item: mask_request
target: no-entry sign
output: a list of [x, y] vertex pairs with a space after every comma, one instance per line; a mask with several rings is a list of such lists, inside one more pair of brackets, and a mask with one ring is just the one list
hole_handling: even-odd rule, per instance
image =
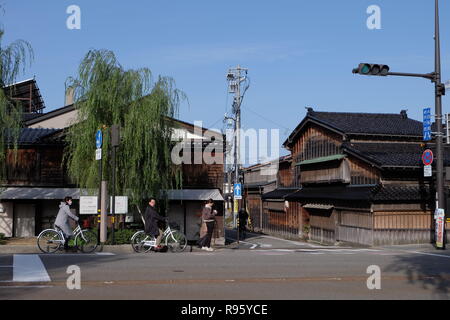
[[425, 150], [422, 156], [423, 165], [428, 166], [432, 165], [432, 164], [434, 160], [434, 156], [432, 150], [428, 150], [430, 149], [426, 150]]

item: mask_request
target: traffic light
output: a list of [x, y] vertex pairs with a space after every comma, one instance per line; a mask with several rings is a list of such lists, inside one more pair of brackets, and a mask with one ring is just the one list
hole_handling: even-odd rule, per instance
[[376, 64], [361, 63], [357, 68], [353, 70], [353, 73], [357, 74], [373, 76], [387, 76], [389, 72], [390, 68], [386, 65]]

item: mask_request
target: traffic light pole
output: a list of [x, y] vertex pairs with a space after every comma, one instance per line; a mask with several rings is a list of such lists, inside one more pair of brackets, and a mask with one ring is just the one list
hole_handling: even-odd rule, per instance
[[[445, 95], [445, 86], [442, 82], [441, 73], [441, 59], [440, 36], [439, 9], [439, 0], [435, 0], [435, 71], [427, 74], [409, 73], [389, 72], [389, 67], [384, 65], [360, 64], [358, 68], [354, 69], [352, 73], [371, 76], [395, 76], [414, 77], [425, 78], [435, 83], [435, 100], [436, 136], [436, 169], [437, 201], [438, 209], [446, 209], [446, 203], [444, 187], [444, 165], [443, 136], [442, 96]], [[443, 234], [444, 234], [443, 249], [445, 249], [445, 220]]]
[[[438, 203], [439, 209], [445, 209], [444, 175], [443, 137], [442, 128], [443, 130], [442, 121], [442, 94], [445, 93], [445, 86], [442, 90], [443, 85], [441, 81], [441, 65], [440, 42], [439, 10], [439, 4], [438, 0], [435, 0], [435, 94], [437, 134], [436, 142], [437, 154], [437, 183]], [[445, 217], [444, 220], [444, 229], [443, 236], [444, 234], [443, 249], [445, 249]]]

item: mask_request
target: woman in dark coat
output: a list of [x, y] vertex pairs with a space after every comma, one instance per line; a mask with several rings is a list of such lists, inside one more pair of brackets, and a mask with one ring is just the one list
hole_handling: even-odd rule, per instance
[[208, 200], [202, 212], [202, 219], [204, 223], [205, 221], [207, 228], [207, 233], [204, 237], [199, 240], [199, 246], [203, 249], [201, 250], [212, 251], [214, 250], [211, 247], [211, 242], [215, 224], [215, 216], [217, 215], [217, 211], [213, 209], [214, 202], [211, 198], [210, 200]]
[[149, 206], [147, 208], [145, 212], [145, 233], [150, 235], [156, 238], [156, 244], [157, 248], [160, 248], [160, 243], [162, 239], [163, 233], [163, 231], [159, 228], [158, 223], [159, 222], [165, 222], [166, 218], [159, 215], [155, 209], [156, 201], [153, 197], [149, 202]]

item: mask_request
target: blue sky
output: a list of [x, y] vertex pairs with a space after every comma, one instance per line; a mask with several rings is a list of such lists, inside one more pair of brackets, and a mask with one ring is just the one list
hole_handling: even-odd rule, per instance
[[[131, 0], [127, 1], [49, 0], [2, 0], [6, 12], [0, 18], [6, 33], [4, 44], [20, 38], [29, 41], [35, 52], [35, 62], [20, 79], [36, 77], [47, 107], [46, 111], [62, 107], [64, 100], [64, 83], [67, 77], [75, 75], [81, 59], [90, 48], [113, 50], [125, 68], [149, 67], [155, 75], [173, 76], [178, 87], [188, 95], [190, 105], [182, 104], [179, 118], [189, 122], [202, 120], [205, 126], [221, 129], [223, 116], [230, 108], [232, 99], [227, 93], [226, 75], [228, 68], [238, 64], [249, 69], [251, 84], [243, 105], [243, 128], [280, 128], [280, 144], [304, 117], [306, 105], [322, 111], [374, 112], [399, 113], [401, 109], [408, 109], [410, 117], [420, 120], [423, 106], [434, 106], [434, 93], [432, 83], [424, 79], [363, 77], [351, 74], [351, 70], [360, 62], [376, 62], [389, 64], [392, 71], [425, 73], [433, 71], [434, 65], [434, 1], [380, 0], [313, 1], [295, 0], [268, 1], [246, 0], [213, 1], [209, 0]], [[450, 80], [450, 2], [441, 0], [441, 16], [443, 71], [443, 80]], [[371, 5], [381, 6], [382, 30], [369, 30], [366, 25], [367, 9]], [[66, 29], [67, 7], [74, 4], [81, 8], [81, 30]], [[448, 99], [444, 97], [444, 110], [450, 113]]]

